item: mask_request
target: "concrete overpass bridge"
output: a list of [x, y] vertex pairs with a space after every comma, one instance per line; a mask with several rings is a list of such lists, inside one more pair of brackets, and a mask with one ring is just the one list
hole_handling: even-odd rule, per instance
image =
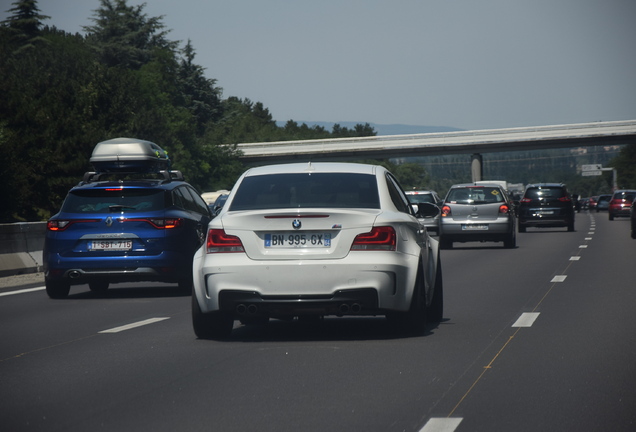
[[533, 150], [629, 144], [636, 143], [636, 120], [625, 121], [599, 122], [574, 124], [516, 128], [434, 133], [333, 139], [251, 143], [238, 144], [238, 148], [244, 153], [240, 159], [247, 165], [258, 165], [306, 161], [341, 161], [372, 158], [377, 159], [456, 154], [472, 154], [472, 171], [474, 182], [481, 179], [481, 153]]

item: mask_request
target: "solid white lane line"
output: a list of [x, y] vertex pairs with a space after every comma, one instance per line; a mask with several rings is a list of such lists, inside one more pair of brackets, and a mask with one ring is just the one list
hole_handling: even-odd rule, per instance
[[169, 317], [160, 317], [158, 318], [153, 318], [122, 326], [102, 331], [98, 333], [116, 333], [134, 328], [150, 324], [169, 319]]
[[8, 296], [12, 295], [21, 294], [38, 291], [45, 290], [45, 287], [38, 287], [34, 288], [26, 289], [16, 291], [12, 291], [8, 292], [0, 293], [0, 297], [4, 296]]
[[564, 282], [567, 277], [567, 275], [557, 275], [553, 277], [553, 279], [549, 282]]
[[464, 418], [431, 418], [426, 424], [419, 432], [454, 432]]
[[513, 327], [531, 327], [534, 322], [538, 317], [540, 313], [531, 312], [533, 313], [522, 313], [521, 315], [518, 319], [512, 326]]

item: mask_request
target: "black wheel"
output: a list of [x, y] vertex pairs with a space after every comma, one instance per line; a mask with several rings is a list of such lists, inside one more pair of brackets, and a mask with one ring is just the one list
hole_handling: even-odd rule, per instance
[[70, 291], [70, 284], [66, 282], [62, 281], [57, 281], [45, 280], [45, 285], [48, 296], [52, 299], [62, 299], [67, 297]]
[[233, 326], [233, 319], [231, 315], [220, 311], [207, 313], [203, 313], [201, 310], [195, 294], [194, 292], [192, 295], [192, 318], [193, 328], [196, 336], [201, 339], [215, 339], [219, 340], [226, 339], [231, 333]]
[[569, 232], [573, 232], [575, 230], [574, 227], [574, 221], [572, 221], [568, 223], [567, 231]]
[[525, 233], [526, 231], [526, 225], [520, 223], [518, 227], [518, 231], [521, 233]]
[[444, 236], [439, 236], [439, 245], [441, 249], [452, 249], [453, 245], [453, 242], [446, 237]]
[[441, 262], [438, 256], [438, 263], [436, 271], [435, 283], [433, 291], [433, 297], [431, 302], [426, 311], [427, 318], [429, 322], [437, 323], [443, 320], [443, 282], [441, 266]]
[[427, 319], [426, 315], [427, 309], [424, 291], [422, 270], [420, 265], [418, 272], [409, 310], [405, 312], [391, 312], [386, 316], [392, 326], [401, 334], [416, 335], [420, 335], [425, 332]]
[[614, 215], [612, 213], [608, 213], [609, 220], [612, 221], [614, 220]]
[[109, 282], [107, 281], [92, 281], [87, 285], [89, 285], [89, 289], [93, 292], [98, 293], [103, 293], [107, 291], [109, 287]]
[[505, 237], [504, 242], [504, 248], [515, 248], [516, 246], [516, 231], [513, 226], [512, 232]]
[[179, 291], [183, 291], [184, 293], [191, 292], [192, 292], [193, 282], [193, 277], [191, 273], [187, 276], [183, 277], [178, 280], [178, 287]]

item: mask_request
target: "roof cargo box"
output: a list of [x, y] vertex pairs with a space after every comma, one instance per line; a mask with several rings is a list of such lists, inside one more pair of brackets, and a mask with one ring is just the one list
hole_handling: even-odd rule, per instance
[[170, 161], [166, 152], [155, 143], [143, 140], [132, 138], [116, 138], [98, 143], [94, 149], [90, 161], [97, 172], [157, 172], [161, 170], [168, 170], [170, 167]]

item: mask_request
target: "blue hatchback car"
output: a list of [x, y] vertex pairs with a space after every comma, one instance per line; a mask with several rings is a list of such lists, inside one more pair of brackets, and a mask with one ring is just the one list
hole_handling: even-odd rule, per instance
[[70, 190], [59, 212], [48, 221], [44, 247], [44, 265], [46, 290], [50, 298], [64, 298], [69, 294], [71, 285], [88, 283], [90, 290], [98, 292], [107, 290], [111, 283], [145, 281], [156, 281], [179, 284], [181, 288], [190, 290], [191, 286], [193, 255], [203, 242], [211, 216], [208, 207], [197, 191], [185, 181], [179, 171], [159, 170], [155, 172], [130, 173], [117, 172], [87, 173], [81, 183]]

